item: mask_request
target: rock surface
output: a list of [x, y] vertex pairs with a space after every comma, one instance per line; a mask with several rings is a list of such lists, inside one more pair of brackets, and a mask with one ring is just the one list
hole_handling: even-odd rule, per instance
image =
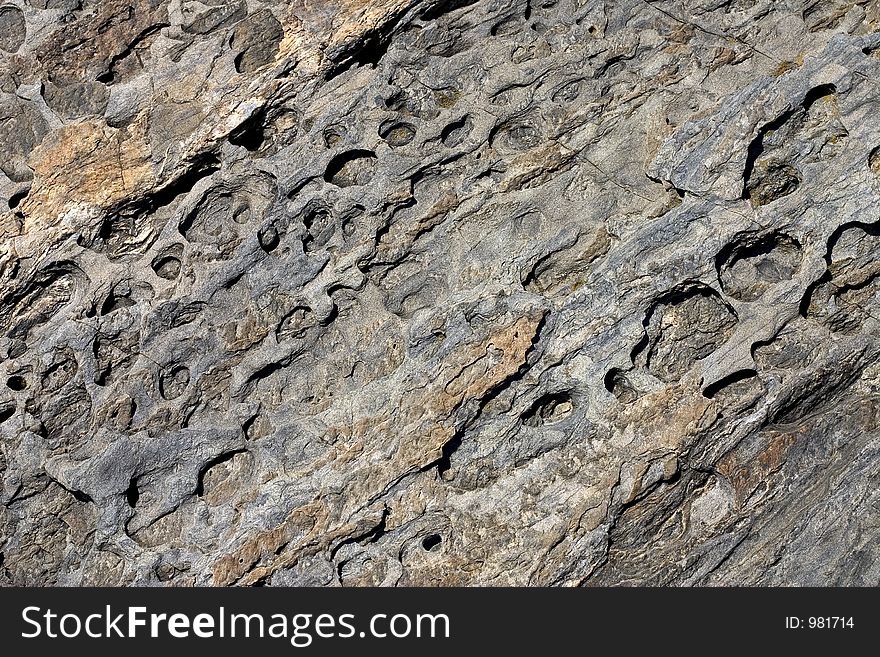
[[789, 585], [878, 585], [880, 569], [880, 7], [870, 0], [383, 0], [200, 0], [3, 0], [0, 10], [0, 345], [5, 386], [0, 396], [0, 583], [11, 585]]

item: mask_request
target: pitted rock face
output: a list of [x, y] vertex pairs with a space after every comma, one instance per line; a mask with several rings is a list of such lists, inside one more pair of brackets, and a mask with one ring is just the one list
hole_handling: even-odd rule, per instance
[[26, 39], [26, 23], [22, 12], [18, 7], [12, 6], [0, 7], [0, 49], [8, 53], [14, 53], [18, 51]]
[[880, 459], [880, 178], [880, 13], [873, 2], [566, 0], [488, 0], [289, 3], [265, 0], [130, 3], [11, 0], [0, 7], [0, 382], [0, 584], [336, 585], [873, 584], [880, 582], [878, 463]]

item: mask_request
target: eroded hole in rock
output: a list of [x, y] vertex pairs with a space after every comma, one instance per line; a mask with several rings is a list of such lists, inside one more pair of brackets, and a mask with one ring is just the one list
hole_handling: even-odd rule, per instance
[[250, 223], [253, 220], [254, 216], [253, 210], [249, 201], [247, 198], [239, 198], [231, 207], [231, 216], [234, 222], [242, 225]]
[[472, 45], [472, 41], [459, 28], [437, 29], [430, 30], [419, 39], [417, 43], [430, 55], [443, 58], [450, 58], [457, 54], [465, 51]]
[[381, 105], [386, 111], [412, 114], [411, 108], [407, 106], [409, 101], [407, 94], [402, 91], [397, 91], [386, 97], [382, 102]]
[[101, 316], [110, 314], [117, 310], [135, 305], [135, 301], [122, 290], [113, 289], [108, 295], [101, 307], [100, 312]]
[[665, 382], [675, 382], [699, 361], [708, 356], [729, 339], [737, 322], [737, 315], [716, 291], [702, 284], [690, 284], [674, 290], [658, 299], [647, 311], [644, 322], [647, 338], [634, 354], [634, 364], [644, 365], [653, 375]]
[[813, 317], [821, 312], [821, 306], [827, 303], [832, 294], [830, 283], [832, 277], [829, 271], [826, 270], [823, 275], [811, 283], [804, 292], [799, 304], [799, 309], [800, 315], [804, 318], [809, 318]]
[[300, 114], [292, 107], [286, 106], [279, 109], [265, 108], [255, 112], [239, 126], [229, 134], [229, 142], [234, 145], [243, 147], [250, 152], [257, 153], [262, 156], [270, 156], [291, 143], [299, 134]]
[[456, 85], [434, 90], [433, 93], [434, 101], [439, 108], [448, 109], [453, 107], [461, 100], [463, 93]]
[[[494, 93], [489, 99], [491, 104], [501, 106], [514, 105], [517, 98], [523, 94], [525, 90], [530, 86], [526, 84], [512, 84], [501, 89]], [[532, 127], [528, 121], [522, 123], [515, 120], [512, 127], [519, 128], [526, 127], [530, 128]]]
[[8, 378], [6, 383], [8, 388], [14, 391], [24, 391], [27, 387], [27, 381], [23, 376], [19, 375], [13, 375]]
[[585, 80], [581, 79], [565, 83], [554, 92], [551, 98], [555, 102], [572, 103], [577, 100], [586, 85]]
[[166, 369], [160, 374], [159, 387], [161, 396], [166, 400], [172, 400], [182, 395], [190, 381], [190, 372], [187, 367], [179, 365], [175, 365]]
[[521, 118], [500, 125], [493, 129], [489, 137], [489, 145], [503, 155], [511, 155], [526, 151], [542, 143], [543, 137], [539, 126], [527, 118]]
[[470, 115], [466, 115], [459, 120], [445, 126], [441, 132], [441, 140], [444, 146], [451, 148], [459, 145], [467, 138], [471, 131], [472, 127]]
[[716, 266], [723, 291], [735, 299], [747, 302], [756, 300], [775, 284], [791, 279], [799, 268], [803, 257], [801, 245], [796, 239], [778, 232], [763, 235], [756, 233], [741, 234], [721, 251], [716, 258]]
[[276, 249], [280, 243], [280, 236], [275, 226], [270, 225], [261, 229], [258, 233], [258, 240], [261, 247], [266, 253], [270, 253]]
[[248, 453], [244, 448], [229, 451], [221, 454], [205, 463], [200, 470], [197, 479], [197, 483], [194, 492], [198, 497], [203, 497], [228, 476], [234, 466], [233, 462], [239, 455]]
[[849, 222], [838, 227], [829, 239], [826, 260], [829, 264], [832, 275], [838, 278], [842, 275], [846, 275], [852, 278], [864, 278], [864, 274], [873, 273], [873, 255], [880, 244], [880, 223]]
[[880, 265], [875, 256], [880, 240], [880, 224], [869, 224], [855, 221], [840, 225], [828, 240], [826, 259], [828, 266], [826, 272], [809, 286], [802, 299], [800, 310], [803, 317], [817, 320], [835, 332], [851, 334], [859, 330], [867, 319], [880, 317]]
[[195, 207], [185, 215], [178, 225], [179, 232], [188, 242], [203, 245], [198, 251], [202, 254], [201, 259], [209, 261], [230, 259], [249, 231], [247, 227], [264, 219], [268, 209], [276, 197], [276, 183], [270, 175], [259, 173], [220, 181], [206, 192]]
[[137, 411], [137, 404], [135, 400], [125, 395], [107, 402], [97, 409], [96, 414], [103, 426], [121, 431], [125, 431], [132, 426], [132, 422]]
[[227, 191], [210, 194], [205, 198], [198, 208], [187, 216], [179, 225], [179, 231], [189, 242], [215, 242], [226, 235], [233, 235], [224, 225], [224, 219], [231, 219], [232, 197]]
[[230, 143], [237, 146], [241, 146], [250, 152], [259, 151], [262, 147], [266, 138], [264, 121], [265, 123], [266, 117], [264, 111], [257, 111], [246, 120], [238, 127], [231, 132], [228, 138]]
[[414, 138], [416, 134], [416, 128], [412, 124], [404, 122], [392, 122], [385, 122], [379, 129], [379, 134], [391, 147], [401, 147], [410, 143]]
[[770, 161], [764, 164], [758, 164], [753, 171], [746, 188], [745, 197], [751, 201], [755, 206], [761, 206], [788, 195], [795, 191], [801, 183], [801, 175], [795, 167], [783, 162]]
[[811, 32], [817, 32], [823, 30], [836, 29], [851, 7], [843, 3], [827, 2], [820, 0], [809, 0], [804, 3], [804, 8], [802, 12], [802, 18], [807, 28]]
[[125, 493], [126, 499], [128, 504], [131, 508], [135, 508], [139, 500], [140, 496], [138, 485], [138, 477], [132, 477], [130, 480], [129, 485]]
[[873, 149], [870, 153], [868, 159], [868, 165], [872, 172], [878, 176], [880, 176], [880, 146]]
[[263, 413], [258, 413], [253, 416], [243, 423], [242, 428], [243, 433], [246, 440], [255, 440], [269, 435], [273, 432], [273, 428], [267, 417]]
[[356, 149], [335, 156], [329, 163], [324, 174], [324, 180], [338, 187], [343, 187], [366, 185], [372, 180], [376, 166], [376, 154], [368, 150]]
[[7, 337], [13, 340], [21, 340], [26, 342], [31, 331], [53, 319], [74, 299], [76, 291], [88, 283], [88, 278], [78, 266], [70, 262], [63, 261], [53, 263], [29, 277], [29, 281], [25, 283], [16, 291], [5, 298], [3, 311], [0, 315], [0, 327], [8, 331]]
[[10, 210], [14, 210], [20, 205], [23, 200], [27, 198], [30, 192], [29, 188], [10, 195], [8, 202], [8, 206]]
[[335, 125], [325, 128], [322, 134], [325, 146], [328, 148], [333, 148], [344, 142], [347, 137], [347, 132], [345, 127], [341, 125]]
[[422, 539], [422, 546], [424, 550], [429, 552], [434, 551], [438, 549], [442, 542], [442, 537], [438, 534], [432, 534]]
[[328, 243], [335, 233], [336, 224], [332, 210], [320, 201], [309, 203], [302, 213], [302, 221], [307, 233], [303, 236], [303, 248], [306, 253], [311, 253], [324, 246]]
[[836, 333], [851, 335], [861, 331], [867, 320], [877, 321], [880, 316], [880, 286], [875, 276], [857, 285], [853, 286], [838, 286], [833, 282], [824, 282], [812, 290], [811, 300], [806, 317], [817, 320]]
[[113, 261], [133, 259], [142, 255], [148, 250], [158, 236], [158, 228], [153, 220], [143, 207], [132, 206], [120, 209], [103, 220], [97, 233], [93, 238], [84, 237], [79, 240], [80, 245], [104, 254], [109, 260]]
[[318, 324], [317, 319], [309, 306], [297, 306], [281, 320], [276, 330], [276, 337], [279, 342], [291, 339], [296, 339], [304, 337], [309, 330]]
[[794, 192], [801, 184], [802, 174], [795, 164], [807, 164], [824, 161], [839, 155], [848, 138], [848, 133], [840, 118], [836, 88], [832, 85], [820, 85], [809, 90], [800, 105], [784, 113], [760, 128], [756, 137], [749, 146], [744, 173], [743, 198], [750, 200], [754, 207], [763, 206]]
[[529, 291], [551, 296], [560, 296], [570, 294], [581, 288], [588, 279], [595, 262], [608, 253], [612, 245], [611, 237], [604, 225], [600, 225], [596, 230], [579, 234], [571, 245], [564, 245], [539, 258], [530, 269], [525, 270], [521, 280], [524, 288]]
[[524, 15], [513, 15], [503, 19], [490, 28], [490, 35], [502, 37], [514, 35], [522, 31], [524, 27]]
[[571, 415], [574, 409], [574, 403], [569, 393], [565, 392], [547, 394], [539, 398], [523, 415], [522, 420], [524, 425], [534, 427], [561, 422]]
[[386, 293], [385, 306], [388, 311], [400, 317], [409, 318], [418, 310], [429, 307], [439, 299], [444, 298], [448, 292], [445, 277], [437, 274], [424, 271], [416, 262], [399, 266], [382, 280], [382, 286]]
[[230, 45], [235, 50], [239, 51], [234, 60], [235, 68], [238, 73], [250, 73], [272, 62], [279, 48], [284, 32], [282, 26], [269, 9], [262, 9], [252, 14], [245, 20], [239, 23], [234, 30]]
[[340, 226], [343, 236], [347, 240], [352, 238], [357, 231], [359, 222], [363, 216], [364, 210], [363, 206], [356, 205], [355, 207], [344, 213], [340, 220]]
[[182, 266], [181, 258], [183, 253], [183, 245], [177, 244], [170, 248], [164, 253], [153, 260], [151, 266], [158, 277], [171, 281], [175, 280], [179, 277]]
[[16, 408], [14, 404], [4, 405], [0, 410], [0, 424], [4, 423], [9, 419], [15, 414]]
[[[751, 348], [751, 354], [758, 368], [762, 370], [773, 369], [792, 369], [805, 368], [813, 362], [817, 349], [816, 338], [810, 335], [805, 326], [796, 323], [794, 326], [785, 328], [776, 336], [766, 341], [760, 341], [753, 344]], [[797, 321], [803, 324], [803, 319]]]
[[735, 394], [740, 389], [747, 389], [754, 383], [752, 380], [757, 378], [757, 372], [754, 370], [747, 369], [735, 372], [719, 380], [703, 389], [702, 394], [708, 399], [713, 399], [717, 396], [722, 397], [726, 395]]
[[619, 402], [626, 404], [633, 402], [641, 395], [624, 372], [616, 368], [613, 368], [606, 373], [604, 380], [604, 387], [615, 396]]

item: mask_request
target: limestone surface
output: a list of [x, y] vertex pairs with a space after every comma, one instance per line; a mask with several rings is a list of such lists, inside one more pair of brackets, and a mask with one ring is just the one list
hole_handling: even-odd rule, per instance
[[880, 4], [869, 0], [0, 0], [0, 585], [340, 586], [379, 585], [878, 585], [880, 573]]

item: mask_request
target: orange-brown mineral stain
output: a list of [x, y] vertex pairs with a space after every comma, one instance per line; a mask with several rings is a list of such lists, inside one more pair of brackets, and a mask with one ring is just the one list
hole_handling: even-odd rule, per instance
[[29, 163], [35, 174], [33, 190], [21, 206], [26, 218], [25, 232], [35, 224], [54, 225], [68, 208], [77, 203], [107, 209], [129, 197], [134, 192], [147, 188], [154, 180], [150, 149], [146, 139], [145, 123], [140, 119], [124, 129], [114, 128], [99, 119], [66, 126], [55, 132], [32, 153]]

